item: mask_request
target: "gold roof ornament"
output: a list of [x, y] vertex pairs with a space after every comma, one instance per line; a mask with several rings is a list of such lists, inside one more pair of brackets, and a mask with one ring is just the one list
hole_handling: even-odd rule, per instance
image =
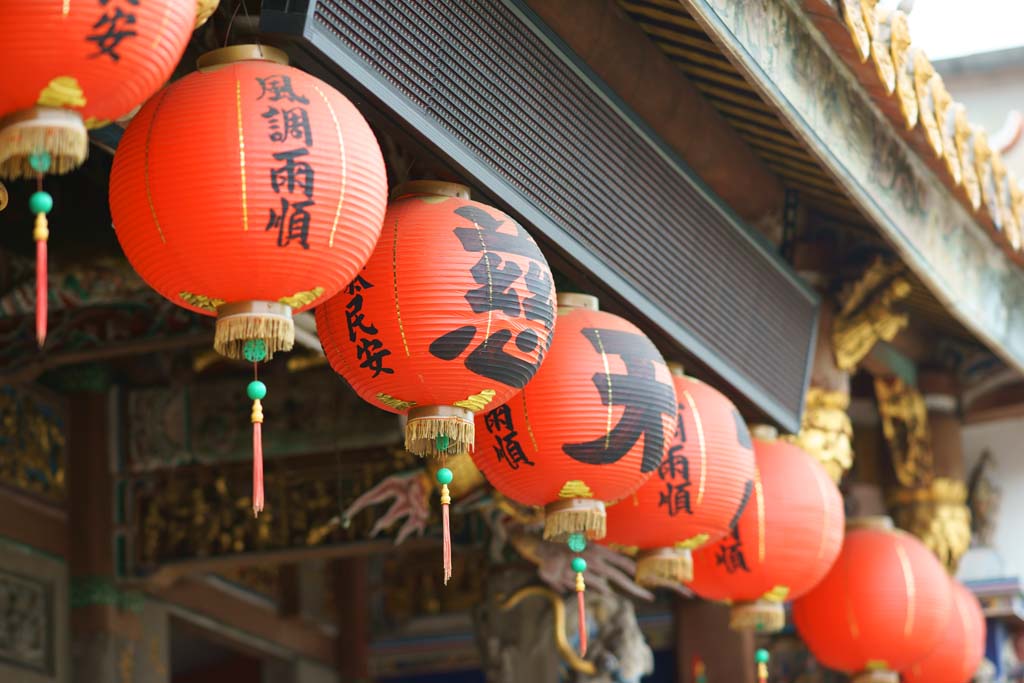
[[941, 133], [939, 129], [937, 120], [932, 80], [936, 75], [932, 65], [923, 51], [919, 49], [914, 52], [914, 81], [918, 104], [919, 114], [919, 122], [923, 127], [926, 138], [936, 157], [940, 158], [943, 150]]
[[911, 47], [911, 39], [906, 15], [899, 11], [893, 11], [889, 17], [890, 36], [890, 53], [893, 63], [895, 75], [895, 90], [898, 97], [901, 111], [907, 130], [911, 130], [918, 124], [918, 108], [916, 91], [914, 85], [914, 53], [915, 49]]
[[867, 61], [871, 51], [870, 39], [864, 19], [864, 13], [859, 0], [839, 0], [839, 10], [857, 50], [859, 58], [862, 63]]
[[219, 6], [220, 0], [197, 0], [196, 18], [194, 30], [199, 28], [204, 25], [213, 14]]
[[977, 211], [981, 205], [981, 192], [979, 180], [976, 170], [975, 147], [973, 139], [973, 132], [966, 113], [966, 108], [960, 103], [953, 103], [955, 129], [954, 136], [960, 162], [963, 189], [973, 209]]
[[975, 164], [982, 201], [989, 216], [997, 228], [1001, 230], [1002, 223], [998, 208], [998, 202], [993, 170], [991, 161], [993, 153], [988, 143], [986, 132], [981, 127], [971, 126], [972, 134]]
[[1013, 251], [1019, 251], [1021, 244], [1020, 228], [1013, 213], [1013, 203], [1012, 194], [1010, 190], [1009, 175], [1000, 154], [993, 149], [991, 161], [997, 206], [996, 210], [1000, 220], [1003, 234]]
[[1008, 172], [1006, 179], [1010, 194], [1011, 200], [1011, 207], [1015, 225], [1017, 229], [1017, 243], [1014, 247], [1015, 252], [1021, 252], [1021, 233], [1024, 232], [1024, 204], [1024, 192], [1022, 192], [1018, 181], [1012, 172]]
[[892, 31], [891, 22], [894, 12], [877, 6], [877, 0], [862, 0], [862, 8], [864, 20], [871, 40], [871, 55], [876, 72], [886, 91], [890, 95], [894, 93], [896, 86], [896, 70], [890, 48], [892, 41]]
[[936, 110], [936, 120], [942, 137], [942, 152], [947, 170], [955, 184], [959, 186], [962, 182], [961, 164], [955, 138], [956, 126], [954, 103], [952, 97], [946, 88], [943, 80], [939, 74], [935, 74], [930, 82]]

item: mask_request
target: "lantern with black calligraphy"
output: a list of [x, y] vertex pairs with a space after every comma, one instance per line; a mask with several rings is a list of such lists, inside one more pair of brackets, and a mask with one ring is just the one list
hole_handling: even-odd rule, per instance
[[681, 365], [670, 363], [677, 398], [675, 430], [664, 459], [654, 474], [633, 494], [608, 509], [606, 543], [637, 550], [637, 582], [649, 587], [656, 587], [666, 582], [678, 583], [692, 579], [691, 551], [725, 537], [748, 502], [754, 484], [754, 456], [747, 426], [733, 404], [713, 387], [683, 373]]
[[814, 587], [828, 573], [841, 549], [845, 519], [842, 498], [835, 484], [821, 465], [797, 446], [779, 439], [774, 428], [759, 425], [753, 428], [756, 470], [752, 494], [733, 531], [717, 543], [709, 545], [693, 553], [694, 577], [690, 586], [698, 595], [707, 599], [729, 601], [733, 604], [731, 626], [736, 630], [779, 631], [785, 624], [784, 601], [798, 597]]
[[[560, 293], [557, 325], [551, 350], [533, 381], [517, 396], [477, 418], [477, 447], [472, 457], [489, 482], [504, 495], [522, 504], [545, 507], [545, 539], [567, 540], [572, 551], [581, 553], [589, 539], [601, 539], [606, 533], [605, 504], [628, 497], [648, 479], [661, 463], [676, 425], [676, 394], [670, 373], [656, 347], [637, 327], [616, 315], [599, 311], [595, 297]], [[578, 603], [582, 611], [585, 561], [579, 556], [572, 563], [577, 575]]]
[[986, 623], [984, 614], [977, 598], [962, 583], [950, 578], [953, 601], [953, 610], [943, 637], [929, 655], [901, 672], [902, 683], [970, 683], [984, 655], [986, 640]]
[[[365, 267], [341, 294], [317, 309], [317, 329], [330, 364], [364, 400], [383, 409], [406, 415], [405, 446], [411, 453], [443, 459], [473, 450], [475, 413], [509, 400], [533, 378], [551, 343], [554, 320], [553, 274], [537, 244], [517, 222], [498, 209], [470, 200], [468, 188], [454, 183], [415, 181], [395, 189], [377, 248]], [[445, 581], [450, 577], [450, 539], [447, 523], [451, 469], [443, 466], [436, 472], [442, 491]]]
[[165, 83], [184, 51], [196, 17], [196, 3], [179, 0], [78, 0], [73, 2], [0, 0], [0, 16], [9, 28], [5, 33], [4, 77], [0, 92], [0, 179], [35, 178], [38, 190], [30, 197], [30, 210], [36, 216], [34, 234], [37, 256], [36, 293], [36, 332], [40, 347], [45, 343], [47, 311], [47, 241], [50, 233], [47, 218], [54, 200], [42, 187], [44, 174], [63, 174], [78, 168], [86, 159], [89, 145], [87, 128], [97, 128], [126, 115]]
[[[326, 83], [289, 66], [283, 52], [265, 45], [227, 47], [202, 56], [198, 70], [157, 93], [136, 115], [121, 140], [110, 177], [110, 202], [115, 231], [129, 261], [150, 286], [179, 306], [217, 318], [214, 347], [222, 355], [256, 364], [294, 346], [293, 314], [321, 303], [344, 287], [362, 267], [377, 242], [386, 205], [385, 166], [372, 131], [352, 103]], [[265, 385], [256, 378], [248, 386], [254, 442], [254, 512], [263, 508], [261, 422]]]
[[893, 528], [891, 519], [883, 516], [852, 519], [839, 557], [827, 575], [816, 587], [793, 604], [793, 619], [800, 635], [817, 661], [826, 667], [849, 674], [855, 683], [899, 683], [899, 671], [907, 671], [941, 644], [953, 609], [951, 582], [943, 566], [925, 545], [911, 534]]

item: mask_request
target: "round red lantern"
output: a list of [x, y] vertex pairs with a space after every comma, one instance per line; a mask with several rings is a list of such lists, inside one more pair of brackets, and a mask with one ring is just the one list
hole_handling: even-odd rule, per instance
[[636, 580], [643, 585], [655, 587], [666, 581], [691, 581], [693, 573], [691, 551], [724, 537], [735, 523], [751, 495], [754, 481], [754, 457], [750, 434], [736, 407], [722, 394], [709, 385], [685, 374], [677, 363], [669, 363], [677, 398], [675, 430], [664, 459], [654, 474], [631, 496], [608, 508], [606, 543], [638, 549]]
[[[552, 273], [539, 247], [519, 224], [503, 212], [470, 199], [468, 187], [454, 183], [415, 181], [397, 188], [386, 215], [379, 245], [361, 272], [341, 294], [317, 309], [317, 330], [329, 363], [364, 400], [383, 409], [406, 415], [405, 447], [413, 453], [447, 458], [467, 453], [474, 447], [474, 414], [509, 400], [533, 378], [551, 343], [554, 324], [554, 290]], [[441, 490], [444, 537], [445, 581], [450, 577], [450, 541], [447, 524], [449, 489], [454, 473], [443, 464], [436, 474]]]
[[781, 630], [785, 622], [783, 602], [799, 597], [819, 582], [835, 561], [842, 544], [845, 517], [842, 498], [836, 486], [821, 465], [797, 446], [779, 439], [775, 428], [760, 425], [753, 428], [756, 469], [752, 494], [737, 523], [726, 537], [693, 553], [694, 579], [689, 585], [700, 597], [733, 602], [731, 627], [770, 632]]
[[87, 157], [89, 146], [87, 128], [98, 127], [129, 113], [166, 82], [184, 51], [196, 17], [196, 3], [179, 0], [34, 1], [0, 0], [0, 15], [11, 29], [5, 35], [5, 72], [0, 93], [0, 178], [36, 177], [38, 188], [29, 205], [36, 218], [34, 236], [37, 246], [37, 337], [41, 347], [46, 337], [47, 269], [46, 242], [50, 233], [46, 217], [53, 205], [51, 196], [42, 190], [42, 176], [47, 173], [64, 174], [80, 166]]
[[[125, 254], [141, 277], [162, 295], [182, 307], [217, 318], [214, 348], [225, 356], [257, 362], [292, 348], [295, 339], [292, 315], [325, 301], [348, 284], [367, 260], [379, 236], [386, 204], [385, 167], [372, 130], [349, 100], [322, 81], [289, 66], [283, 52], [267, 46], [246, 45], [219, 49], [200, 58], [199, 70], [173, 83], [149, 100], [129, 125], [116, 153], [110, 180], [110, 203], [115, 230]], [[253, 401], [254, 453], [260, 458], [259, 423], [264, 419], [259, 401], [267, 390], [256, 380], [247, 392]], [[261, 490], [254, 493], [254, 508], [261, 509]]]
[[953, 608], [949, 577], [940, 563], [920, 541], [908, 533], [893, 529], [889, 518], [872, 517], [852, 520], [839, 557], [826, 577], [812, 590], [793, 604], [793, 616], [797, 629], [813, 655], [823, 666], [851, 674], [856, 683], [899, 683], [898, 671], [907, 669], [927, 656], [940, 643]]
[[986, 636], [986, 624], [983, 611], [976, 597], [958, 581], [951, 579], [951, 586], [953, 601], [953, 611], [949, 619], [945, 633], [940, 642], [927, 657], [901, 672], [903, 683], [970, 683], [984, 655]]

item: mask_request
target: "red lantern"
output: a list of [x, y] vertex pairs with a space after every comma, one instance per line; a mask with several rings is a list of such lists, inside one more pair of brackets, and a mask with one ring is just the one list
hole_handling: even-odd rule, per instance
[[817, 584], [833, 565], [842, 544], [845, 517], [841, 495], [821, 465], [797, 446], [778, 438], [774, 428], [758, 426], [753, 429], [756, 472], [752, 494], [733, 531], [720, 541], [693, 553], [694, 579], [689, 586], [702, 598], [733, 601], [732, 628], [770, 632], [780, 630], [785, 622], [783, 602], [800, 596]]
[[40, 1], [0, 0], [0, 15], [11, 29], [5, 35], [5, 72], [0, 93], [0, 178], [35, 177], [39, 188], [29, 204], [36, 217], [34, 236], [37, 246], [37, 337], [41, 347], [46, 337], [47, 258], [46, 243], [49, 233], [46, 215], [52, 207], [52, 198], [42, 190], [42, 176], [47, 173], [65, 174], [83, 164], [88, 152], [87, 128], [98, 127], [123, 116], [152, 95], [168, 79], [184, 51], [196, 17], [196, 4], [179, 0], [149, 0], [141, 3], [130, 0]]
[[[387, 212], [379, 245], [361, 273], [344, 292], [317, 309], [317, 328], [329, 363], [364, 400], [383, 409], [407, 415], [405, 447], [414, 454], [444, 457], [465, 453], [474, 446], [474, 414], [509, 400], [531, 380], [550, 346], [554, 323], [554, 280], [542, 252], [527, 232], [510, 217], [496, 209], [471, 200], [465, 185], [419, 180], [399, 187]], [[447, 520], [451, 469], [438, 470], [444, 516]], [[450, 542], [445, 523], [445, 577], [450, 576]]]
[[953, 608], [944, 636], [928, 656], [902, 672], [903, 683], [970, 683], [984, 655], [986, 636], [986, 624], [983, 611], [976, 597], [958, 581], [951, 579]]
[[[179, 306], [217, 318], [214, 348], [225, 356], [257, 362], [292, 347], [295, 338], [292, 314], [323, 302], [350, 282], [369, 256], [378, 238], [386, 204], [386, 177], [383, 161], [372, 131], [352, 103], [326, 83], [286, 65], [284, 52], [265, 46], [234, 46], [204, 55], [199, 69], [154, 96], [133, 119], [115, 155], [110, 184], [110, 205], [117, 235], [129, 261], [150, 286]], [[263, 419], [260, 401], [267, 389], [256, 380], [250, 386], [254, 432], [254, 510], [262, 509], [260, 425]]]
[[[477, 419], [477, 447], [472, 458], [495, 489], [523, 505], [546, 506], [545, 539], [568, 539], [571, 550], [584, 550], [587, 538], [600, 539], [606, 532], [605, 502], [614, 502], [634, 492], [659, 467], [676, 423], [676, 396], [671, 377], [657, 348], [637, 327], [617, 316], [597, 310], [596, 298], [576, 294], [558, 294], [559, 310], [556, 332], [548, 357], [529, 386], [522, 393]], [[580, 606], [582, 602], [584, 559], [574, 558]]]
[[636, 492], [608, 509], [606, 543], [638, 548], [637, 581], [652, 588], [665, 581], [678, 582], [692, 579], [691, 551], [724, 537], [735, 523], [750, 497], [754, 479], [754, 457], [750, 435], [746, 425], [736, 408], [725, 396], [709, 385], [683, 374], [681, 365], [670, 363], [677, 399], [677, 424], [664, 460], [654, 475]]
[[893, 529], [890, 519], [874, 517], [854, 520], [848, 530], [841, 554], [829, 573], [815, 588], [793, 604], [793, 616], [797, 629], [813, 655], [824, 666], [851, 674], [857, 683], [899, 683], [898, 670], [905, 670], [926, 657], [940, 642], [953, 609], [949, 578], [941, 564], [921, 542], [908, 533]]

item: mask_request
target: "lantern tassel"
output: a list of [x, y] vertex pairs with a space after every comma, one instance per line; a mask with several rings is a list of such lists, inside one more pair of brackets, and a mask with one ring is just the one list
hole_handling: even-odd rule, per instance
[[46, 214], [41, 212], [36, 215], [34, 238], [36, 242], [36, 333], [39, 349], [44, 346], [47, 333], [48, 303], [48, 263], [47, 242], [49, 234], [48, 225]]
[[253, 403], [251, 420], [253, 424], [253, 491], [252, 498], [254, 517], [258, 515], [264, 508], [263, 454], [262, 450], [262, 432], [261, 427], [264, 418], [260, 399], [255, 399]]
[[442, 518], [443, 542], [443, 560], [444, 582], [446, 586], [452, 575], [451, 542], [450, 530], [449, 509], [451, 500], [447, 484], [443, 484], [441, 490]]
[[578, 615], [578, 628], [580, 648], [580, 655], [585, 658], [588, 646], [587, 637], [585, 602], [585, 584], [582, 572], [578, 572], [576, 576], [576, 583]]

